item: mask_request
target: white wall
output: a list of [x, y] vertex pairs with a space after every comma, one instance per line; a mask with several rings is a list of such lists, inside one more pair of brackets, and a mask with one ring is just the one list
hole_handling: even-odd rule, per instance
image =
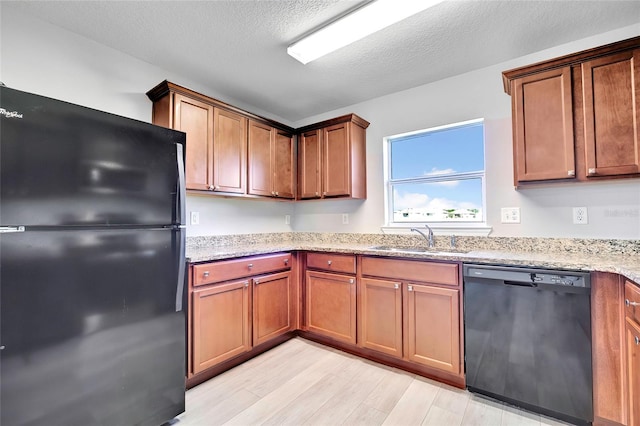
[[[265, 116], [287, 124], [283, 119], [232, 99], [226, 99], [218, 95], [214, 89], [202, 86], [182, 76], [176, 75], [115, 50], [40, 20], [15, 12], [8, 5], [0, 3], [0, 80], [10, 87], [90, 107], [147, 122], [151, 121], [152, 104], [144, 93], [165, 79], [217, 98], [257, 114]], [[187, 210], [200, 212], [200, 226], [188, 226], [187, 235], [204, 235], [261, 232], [285, 232], [291, 230], [291, 226], [284, 224], [284, 214], [293, 215], [293, 203], [245, 200], [229, 200], [222, 198], [187, 196]]]
[[[203, 235], [257, 232], [314, 231], [339, 232], [379, 232], [384, 220], [382, 158], [382, 138], [386, 136], [484, 116], [486, 130], [487, 218], [496, 236], [550, 236], [555, 237], [640, 238], [640, 181], [636, 179], [604, 183], [552, 186], [514, 191], [512, 181], [512, 161], [510, 99], [502, 90], [501, 71], [638, 35], [638, 26], [632, 26], [561, 46], [492, 67], [486, 68], [306, 119], [297, 123], [291, 123], [233, 99], [221, 99], [237, 106], [295, 127], [351, 112], [357, 113], [372, 123], [367, 132], [368, 200], [343, 200], [288, 203], [189, 196], [187, 202], [188, 211], [200, 211], [200, 226], [189, 227], [187, 235]], [[151, 120], [151, 104], [144, 93], [161, 81], [166, 79], [220, 99], [214, 88], [204, 87], [183, 76], [178, 76], [120, 52], [39, 20], [15, 12], [0, 2], [0, 80], [12, 87], [146, 121]], [[505, 206], [522, 208], [522, 223], [518, 225], [499, 224], [499, 210]], [[571, 225], [571, 206], [588, 206], [589, 225]], [[350, 224], [342, 225], [341, 213], [349, 213]], [[284, 225], [284, 214], [292, 214], [292, 225]]]
[[[293, 125], [297, 127], [347, 113], [354, 112], [372, 123], [367, 131], [367, 179], [368, 197], [366, 201], [338, 201], [296, 204], [294, 231], [379, 232], [384, 220], [383, 138], [391, 135], [478, 118], [485, 118], [486, 203], [488, 224], [493, 228], [492, 236], [527, 236], [640, 239], [640, 179], [635, 179], [579, 184], [556, 184], [518, 190], [513, 188], [513, 171], [510, 98], [503, 90], [501, 76], [502, 71], [639, 35], [640, 27], [635, 25], [547, 50], [511, 61], [351, 106], [306, 119]], [[500, 207], [521, 207], [521, 224], [500, 224]], [[574, 207], [588, 207], [589, 224], [585, 225], [572, 225], [572, 208]], [[350, 213], [350, 225], [341, 225], [340, 213]]]

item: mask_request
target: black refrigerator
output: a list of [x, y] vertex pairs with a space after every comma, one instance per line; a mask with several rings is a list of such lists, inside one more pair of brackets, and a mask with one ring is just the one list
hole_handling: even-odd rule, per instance
[[183, 146], [186, 134], [131, 119], [0, 86], [0, 425], [159, 425], [184, 412], [185, 382], [185, 321], [184, 300], [185, 250]]

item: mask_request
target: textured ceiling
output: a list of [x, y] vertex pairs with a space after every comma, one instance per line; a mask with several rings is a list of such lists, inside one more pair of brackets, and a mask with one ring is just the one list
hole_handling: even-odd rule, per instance
[[2, 1], [2, 7], [14, 8], [217, 90], [221, 94], [269, 112], [292, 122], [324, 112], [501, 62], [557, 45], [629, 25], [638, 24], [640, 33], [640, 0], [608, 1], [450, 0], [304, 66], [286, 54], [286, 47], [303, 35], [351, 9], [360, 6], [364, 1], [328, 0], [228, 0], [217, 1]]

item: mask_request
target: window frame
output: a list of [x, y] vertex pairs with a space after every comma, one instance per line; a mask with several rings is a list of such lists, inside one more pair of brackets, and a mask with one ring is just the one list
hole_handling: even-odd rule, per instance
[[[486, 196], [486, 139], [484, 118], [479, 118], [445, 125], [427, 128], [415, 131], [383, 137], [384, 150], [383, 157], [384, 164], [383, 171], [384, 183], [385, 225], [381, 228], [392, 230], [428, 225], [433, 229], [447, 230], [459, 234], [464, 234], [466, 230], [477, 230], [471, 234], [488, 235], [491, 229], [487, 225]], [[396, 139], [461, 127], [472, 126], [473, 125], [482, 124], [483, 134], [483, 169], [478, 171], [452, 173], [395, 179], [391, 179], [392, 165], [392, 142]], [[476, 221], [429, 221], [407, 222], [395, 222], [393, 211], [393, 190], [396, 185], [410, 183], [433, 183], [458, 180], [470, 180], [472, 179], [480, 179], [481, 183], [482, 209], [482, 220]]]

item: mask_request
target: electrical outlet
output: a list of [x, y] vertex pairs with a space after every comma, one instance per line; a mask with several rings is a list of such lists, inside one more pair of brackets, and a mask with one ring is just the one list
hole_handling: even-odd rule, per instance
[[573, 224], [588, 224], [588, 216], [587, 207], [573, 207]]
[[289, 215], [285, 215], [285, 225], [290, 225], [291, 221], [291, 216]]
[[191, 214], [190, 221], [191, 225], [199, 225], [200, 221], [199, 220], [199, 212], [195, 211], [192, 211]]
[[508, 207], [506, 208], [501, 208], [501, 222], [504, 223], [515, 224], [520, 223], [520, 207]]
[[343, 213], [345, 214], [342, 214], [342, 224], [345, 225], [349, 224], [349, 215], [347, 213]]

